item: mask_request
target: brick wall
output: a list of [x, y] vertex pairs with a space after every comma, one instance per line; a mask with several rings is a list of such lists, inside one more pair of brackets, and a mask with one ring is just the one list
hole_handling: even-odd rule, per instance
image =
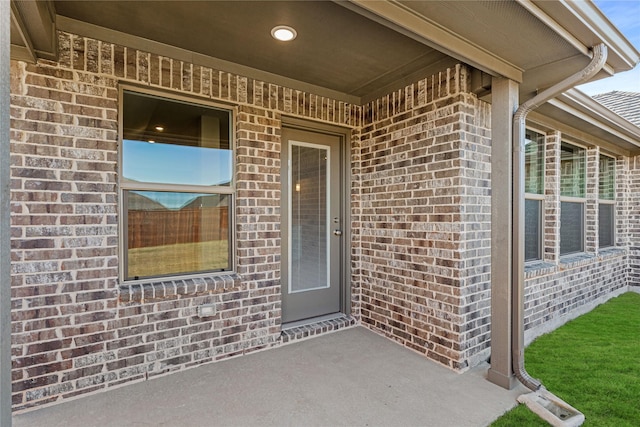
[[604, 252], [596, 256], [573, 257], [562, 262], [558, 265], [550, 265], [536, 268], [525, 273], [525, 340], [527, 344], [537, 337], [553, 330], [570, 320], [589, 311], [596, 306], [621, 293], [628, 289], [627, 259], [626, 250], [622, 249]]
[[[629, 283], [631, 286], [640, 287], [640, 156], [636, 156], [628, 160], [628, 188], [627, 192], [628, 196], [628, 222], [627, 228], [618, 224], [618, 229], [622, 228], [628, 230], [627, 237], [630, 250], [629, 262], [630, 266], [629, 273]], [[623, 235], [619, 231], [618, 236]]]
[[543, 223], [543, 260], [554, 264], [558, 262], [560, 251], [560, 154], [561, 133], [556, 131], [546, 136], [545, 151], [545, 171], [544, 182], [545, 194], [543, 212], [544, 212]]
[[[350, 190], [351, 226], [351, 314], [363, 324], [452, 369], [464, 370], [487, 358], [490, 342], [490, 107], [470, 93], [470, 69], [462, 64], [362, 106], [354, 105], [188, 63], [61, 32], [59, 62], [41, 61], [32, 66], [18, 61], [11, 64], [12, 259], [13, 407], [26, 408], [277, 345], [280, 341], [280, 148], [282, 114], [351, 128]], [[235, 213], [233, 219], [236, 269], [234, 273], [122, 285], [118, 279], [118, 92], [120, 83], [131, 83], [228, 104], [235, 109]], [[616, 206], [619, 249], [581, 259], [559, 259], [559, 164], [560, 132], [547, 136], [544, 236], [544, 265], [527, 272], [527, 336], [623, 289], [628, 274], [638, 283], [640, 249], [633, 247], [629, 262], [624, 246], [640, 238], [638, 159], [619, 159], [617, 167], [629, 175], [616, 183], [619, 196], [630, 189], [628, 202], [622, 196]], [[203, 319], [197, 315], [198, 305], [213, 304], [217, 314]], [[592, 220], [588, 233], [597, 232]]]
[[635, 158], [622, 157], [617, 159], [615, 165], [616, 170], [615, 179], [615, 221], [614, 240], [616, 246], [625, 247], [632, 246], [633, 241], [638, 242], [639, 235], [632, 236], [634, 218], [633, 215], [638, 215], [639, 210], [638, 197], [638, 182], [634, 184], [633, 179], [636, 172], [632, 172], [632, 166], [635, 162]]
[[597, 253], [599, 246], [599, 212], [598, 208], [599, 176], [599, 156], [600, 152], [599, 147], [593, 147], [586, 150], [586, 173], [587, 177], [586, 184], [585, 219], [585, 224], [584, 228], [585, 234], [585, 252], [594, 254]]
[[[11, 63], [12, 264], [13, 400], [14, 408], [25, 408], [252, 351], [277, 344], [280, 334], [280, 141], [281, 113], [349, 127], [359, 125], [360, 107], [279, 86], [95, 40], [61, 33], [59, 62], [40, 61], [36, 64]], [[235, 203], [236, 274], [221, 275], [123, 285], [118, 280], [118, 240], [117, 143], [118, 89], [120, 82], [140, 84], [192, 96], [196, 99], [223, 101], [237, 108], [235, 123], [236, 184]], [[196, 310], [200, 304], [215, 304], [217, 314], [209, 318], [198, 318]]]
[[560, 256], [560, 161], [560, 146], [563, 136], [558, 130], [546, 135], [545, 207], [543, 250], [544, 256], [542, 262], [527, 265], [525, 271], [525, 340], [528, 344], [539, 335], [548, 332], [626, 290], [629, 282], [629, 253], [627, 229], [629, 221], [629, 211], [634, 209], [633, 201], [628, 198], [629, 193], [628, 159], [621, 157], [616, 161], [616, 247], [599, 249], [598, 218], [599, 146], [586, 149], [585, 243], [585, 252]]
[[455, 369], [464, 369], [470, 365], [468, 358], [489, 346], [490, 220], [490, 107], [469, 93], [469, 73], [466, 67], [458, 66], [363, 106], [364, 124], [362, 135], [360, 186], [361, 314], [363, 323], [438, 362]]

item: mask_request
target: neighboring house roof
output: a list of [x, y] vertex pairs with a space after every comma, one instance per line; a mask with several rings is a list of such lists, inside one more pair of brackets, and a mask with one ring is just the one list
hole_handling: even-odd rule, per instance
[[593, 96], [595, 100], [606, 107], [619, 115], [628, 121], [640, 127], [640, 92], [613, 91]]

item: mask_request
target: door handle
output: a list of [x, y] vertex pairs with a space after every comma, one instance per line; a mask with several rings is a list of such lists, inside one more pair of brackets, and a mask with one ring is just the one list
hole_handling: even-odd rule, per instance
[[341, 236], [342, 235], [342, 231], [337, 229], [333, 231], [333, 234], [337, 236]]

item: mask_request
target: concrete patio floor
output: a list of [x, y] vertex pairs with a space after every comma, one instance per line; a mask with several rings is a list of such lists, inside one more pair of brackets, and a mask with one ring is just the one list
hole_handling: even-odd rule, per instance
[[527, 391], [521, 386], [508, 392], [486, 380], [487, 364], [462, 374], [457, 374], [362, 327], [355, 327], [245, 356], [198, 367], [13, 416], [14, 427], [162, 426], [457, 426], [486, 426], [516, 404], [517, 396]]

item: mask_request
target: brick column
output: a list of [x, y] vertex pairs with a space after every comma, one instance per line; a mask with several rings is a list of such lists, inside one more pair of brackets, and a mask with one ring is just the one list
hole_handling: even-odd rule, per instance
[[[251, 296], [263, 298], [279, 299], [281, 237], [280, 232], [280, 117], [265, 109], [244, 106], [239, 109], [237, 120], [236, 151], [236, 233], [237, 259], [236, 270], [245, 281], [251, 283], [250, 287], [255, 289]], [[270, 313], [270, 319], [276, 319], [279, 325], [280, 311], [279, 306]], [[264, 322], [264, 326], [271, 333], [276, 333], [277, 329], [272, 322]]]
[[362, 196], [361, 169], [361, 134], [359, 129], [351, 132], [350, 175], [350, 196], [349, 200], [351, 213], [351, 244], [349, 250], [351, 263], [350, 267], [351, 293], [351, 301], [350, 314], [361, 321], [362, 281], [362, 248], [361, 241], [362, 219], [361, 200]]
[[636, 156], [630, 160], [629, 175], [629, 183], [628, 192], [629, 196], [628, 205], [628, 235], [630, 252], [629, 257], [630, 272], [629, 279], [629, 285], [634, 286], [640, 286], [640, 156]]
[[585, 252], [594, 254], [598, 251], [599, 243], [598, 227], [599, 221], [598, 215], [599, 183], [599, 156], [600, 148], [597, 146], [586, 150], [586, 191], [585, 214]]
[[630, 163], [634, 160], [631, 158], [624, 157], [616, 159], [615, 201], [615, 246], [628, 246], [632, 244], [630, 240], [630, 230], [631, 224], [630, 220], [631, 208], [637, 206], [638, 200], [633, 198], [633, 194], [630, 185]]
[[561, 133], [557, 131], [546, 136], [545, 165], [545, 173], [544, 192], [545, 196], [544, 207], [544, 231], [543, 235], [544, 255], [544, 261], [555, 264], [559, 261], [560, 248], [560, 157]]

